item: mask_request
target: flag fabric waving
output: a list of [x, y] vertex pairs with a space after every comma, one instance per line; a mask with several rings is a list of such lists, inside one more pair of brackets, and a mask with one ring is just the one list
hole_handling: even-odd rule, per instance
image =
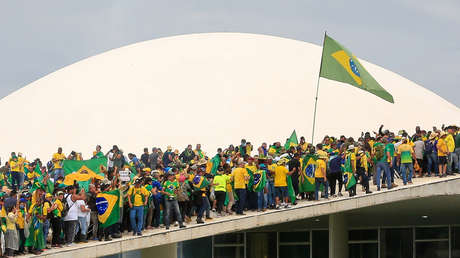
[[316, 168], [316, 162], [317, 158], [315, 155], [307, 154], [307, 155], [303, 157], [302, 163], [302, 168], [299, 179], [299, 192], [314, 192], [315, 190], [315, 180], [314, 175]]
[[356, 180], [353, 174], [353, 172], [351, 162], [351, 155], [353, 154], [348, 154], [346, 157], [344, 167], [343, 165], [344, 170], [343, 175], [343, 183], [345, 186], [347, 190], [356, 185]]
[[250, 176], [250, 178], [248, 184], [248, 190], [250, 190], [254, 192], [259, 192], [263, 190], [266, 184], [266, 174], [265, 170], [261, 169], [259, 169], [254, 172], [247, 168], [248, 173]]
[[284, 147], [287, 151], [290, 147], [296, 147], [298, 145], [298, 141], [296, 133], [296, 131], [294, 130], [291, 135], [287, 140], [284, 146]]
[[292, 179], [290, 175], [287, 175], [287, 176], [286, 180], [287, 178], [288, 191], [288, 195], [289, 199], [293, 205], [296, 201], [296, 198], [295, 193], [292, 182]]
[[368, 72], [355, 56], [348, 50], [336, 41], [325, 34], [323, 46], [323, 50], [320, 73], [320, 77], [326, 78], [332, 80], [338, 81], [349, 84], [361, 89], [369, 92], [389, 102], [394, 103], [392, 95], [385, 90]]
[[120, 208], [119, 204], [120, 200], [120, 190], [115, 190], [99, 193], [96, 197], [96, 205], [98, 213], [98, 219], [101, 224], [101, 228], [105, 228], [114, 224], [118, 222], [120, 218]]
[[71, 173], [76, 172], [83, 170], [91, 171], [97, 174], [99, 174], [103, 175], [100, 171], [100, 167], [101, 165], [105, 167], [107, 166], [107, 160], [106, 156], [101, 158], [94, 159], [88, 160], [84, 160], [80, 161], [74, 160], [64, 160], [63, 163], [63, 169], [65, 173], [66, 176]]
[[192, 183], [195, 189], [199, 190], [204, 188], [208, 186], [209, 184], [209, 182], [204, 176], [196, 175], [193, 178]]

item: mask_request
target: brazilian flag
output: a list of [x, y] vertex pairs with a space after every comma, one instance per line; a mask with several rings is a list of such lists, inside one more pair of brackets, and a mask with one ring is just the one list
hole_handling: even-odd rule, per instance
[[76, 180], [81, 188], [85, 189], [86, 192], [88, 192], [89, 185], [93, 178], [98, 179], [104, 179], [105, 175], [101, 172], [101, 166], [106, 167], [107, 163], [107, 157], [100, 158], [80, 161], [74, 160], [63, 160], [63, 167], [65, 174], [63, 185], [73, 185]]
[[210, 161], [211, 165], [211, 168], [209, 172], [207, 172], [213, 174], [211, 175], [216, 175], [217, 170], [221, 162], [221, 160], [220, 155], [216, 154]]
[[352, 153], [348, 153], [350, 154], [346, 155], [345, 163], [343, 167], [344, 170], [343, 175], [343, 183], [345, 186], [347, 190], [356, 185], [356, 180], [353, 174], [352, 166], [351, 162], [351, 157]]
[[290, 200], [292, 204], [294, 204], [296, 200], [295, 192], [293, 186], [292, 179], [290, 175], [287, 175], [288, 194], [289, 200]]
[[114, 224], [118, 222], [120, 218], [120, 211], [119, 207], [120, 197], [120, 190], [116, 190], [108, 191], [99, 193], [96, 197], [96, 205], [98, 213], [98, 219], [101, 224], [101, 228], [105, 228]]
[[298, 145], [298, 141], [296, 133], [296, 131], [294, 130], [291, 135], [286, 141], [285, 145], [284, 146], [285, 150], [287, 150], [291, 147], [296, 147]]
[[209, 181], [203, 176], [197, 175], [196, 174], [192, 180], [192, 183], [195, 189], [198, 190], [202, 189], [210, 185]]
[[385, 90], [368, 72], [355, 56], [348, 50], [336, 41], [325, 34], [320, 72], [320, 77], [345, 83], [352, 85], [358, 88], [369, 92], [391, 103], [395, 103], [392, 95]]
[[308, 154], [303, 157], [302, 162], [302, 167], [301, 172], [299, 178], [299, 191], [302, 192], [314, 192], [315, 190], [315, 178], [314, 176], [317, 165], [316, 164], [317, 157], [314, 155]]
[[250, 177], [248, 184], [248, 190], [250, 190], [254, 192], [259, 192], [263, 190], [266, 184], [266, 174], [265, 170], [261, 169], [257, 170], [254, 172], [253, 173], [250, 169], [246, 168]]

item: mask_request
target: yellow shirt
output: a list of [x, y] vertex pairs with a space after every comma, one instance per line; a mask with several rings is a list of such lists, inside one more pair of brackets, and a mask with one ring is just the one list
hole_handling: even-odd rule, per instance
[[129, 198], [133, 198], [135, 200], [132, 202], [133, 206], [143, 206], [144, 204], [144, 199], [145, 201], [148, 197], [149, 195], [149, 192], [143, 187], [136, 188], [135, 186], [131, 186], [129, 190], [128, 189], [128, 194]]
[[453, 136], [450, 134], [448, 134], [445, 139], [445, 141], [447, 145], [448, 151], [450, 152], [454, 152], [455, 148], [455, 142]]
[[16, 226], [17, 214], [14, 214], [13, 212], [9, 212], [6, 221], [7, 226], [7, 230], [16, 230]]
[[246, 181], [245, 177], [249, 177], [249, 175], [246, 169], [238, 167], [239, 168], [234, 169], [232, 173], [232, 177], [234, 181], [234, 188], [237, 189], [245, 189], [246, 187]]
[[438, 152], [438, 156], [442, 157], [447, 156], [448, 152], [448, 148], [445, 140], [441, 139], [439, 139], [436, 148], [437, 146]]
[[287, 185], [287, 183], [286, 178], [289, 171], [288, 170], [285, 166], [277, 166], [275, 169], [274, 186], [277, 187], [286, 187]]
[[364, 154], [359, 157], [361, 157], [360, 160], [360, 166], [364, 168], [367, 173], [368, 169], [368, 159], [366, 155], [367, 154]]
[[20, 172], [20, 165], [18, 161], [11, 160], [9, 166], [10, 164], [10, 170], [13, 172]]
[[26, 160], [24, 160], [26, 159], [22, 157], [18, 157], [18, 161], [20, 168], [20, 172], [24, 172], [22, 173], [26, 172], [24, 170], [24, 164], [29, 162]]
[[57, 204], [57, 208], [56, 210], [58, 211], [57, 214], [58, 217], [61, 217], [61, 213], [63, 209], [63, 205], [61, 201], [62, 200], [56, 199], [55, 202], [56, 206]]
[[25, 218], [23, 217], [27, 215], [25, 208], [24, 211], [24, 215], [22, 213], [19, 209], [17, 218], [16, 223], [19, 229], [24, 229], [25, 223]]
[[320, 159], [319, 158], [316, 162], [317, 164], [315, 172], [315, 178], [323, 178], [325, 177], [326, 169], [326, 164], [324, 160]]
[[50, 205], [46, 200], [43, 204], [43, 212], [42, 210], [43, 216], [47, 216], [48, 214], [48, 210], [51, 206]]
[[57, 153], [53, 154], [52, 160], [53, 159], [58, 161], [54, 162], [53, 162], [55, 170], [56, 169], [60, 169], [62, 168], [61, 161], [65, 159], [65, 155], [63, 153], [59, 154], [60, 153]]
[[245, 165], [245, 169], [246, 168], [252, 171], [253, 173], [257, 171], [257, 167], [254, 165]]

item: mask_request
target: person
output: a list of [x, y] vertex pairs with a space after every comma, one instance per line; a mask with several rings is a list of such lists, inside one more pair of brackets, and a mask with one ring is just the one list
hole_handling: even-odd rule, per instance
[[342, 191], [343, 183], [342, 171], [341, 166], [343, 162], [342, 156], [337, 152], [333, 152], [329, 160], [329, 171], [328, 175], [329, 177], [328, 181], [330, 186], [330, 191], [331, 196], [336, 197], [336, 193], [337, 181], [339, 186], [339, 187], [337, 195], [339, 196], [343, 196], [341, 192]]
[[266, 158], [268, 154], [267, 143], [264, 142], [258, 149], [258, 152], [259, 158]]
[[181, 213], [179, 209], [179, 205], [177, 201], [177, 194], [179, 190], [179, 184], [175, 177], [175, 174], [171, 172], [167, 174], [167, 180], [163, 184], [163, 190], [162, 192], [165, 197], [164, 204], [165, 202], [165, 209], [164, 220], [165, 228], [168, 230], [170, 226], [170, 217], [173, 211], [179, 223], [181, 229], [187, 227], [183, 223]]
[[56, 199], [54, 203], [56, 207], [57, 208], [53, 211], [55, 215], [51, 218], [52, 234], [52, 242], [51, 240], [52, 247], [62, 247], [62, 243], [60, 235], [61, 235], [62, 229], [62, 213], [64, 206], [63, 207], [64, 192], [60, 191], [59, 190], [56, 194]]
[[[45, 246], [46, 244], [46, 239], [47, 241], [50, 225], [51, 220], [54, 215], [53, 210], [55, 210], [56, 206], [53, 202], [53, 197], [50, 193], [46, 193], [45, 195], [45, 199], [43, 205], [43, 210], [42, 212], [44, 217], [43, 224], [43, 231], [45, 242]], [[50, 249], [47, 245], [45, 249]]]
[[422, 177], [424, 173], [423, 169], [424, 159], [425, 144], [423, 141], [421, 136], [416, 136], [418, 137], [415, 137], [414, 147], [413, 147], [417, 163], [419, 166], [418, 173], [418, 177]]
[[79, 240], [84, 243], [87, 243], [87, 219], [88, 215], [91, 210], [87, 207], [85, 200], [87, 199], [83, 200], [77, 200], [76, 204], [74, 205], [77, 205], [78, 215], [78, 224], [77, 224], [80, 231], [80, 233]]
[[150, 167], [149, 160], [149, 156], [150, 156], [148, 148], [144, 148], [143, 150], [143, 154], [141, 155], [140, 159], [141, 163], [142, 161], [143, 167]]
[[188, 223], [191, 221], [190, 217], [191, 217], [190, 213], [191, 209], [190, 200], [191, 188], [190, 184], [188, 180], [188, 176], [186, 172], [188, 168], [187, 166], [186, 168], [181, 170], [179, 174], [176, 175], [176, 179], [177, 179], [179, 184], [179, 188], [177, 192], [177, 199], [179, 206], [181, 214], [181, 218], [186, 222]]
[[98, 213], [96, 203], [96, 197], [99, 192], [100, 192], [98, 188], [93, 184], [90, 184], [88, 190], [89, 188], [89, 192], [87, 193], [87, 197], [86, 202], [90, 210], [90, 223], [92, 235], [92, 240], [97, 240], [100, 236], [99, 232]]
[[[292, 182], [293, 187], [296, 198], [298, 199], [299, 189], [299, 185], [300, 167], [300, 163], [299, 158], [300, 160], [300, 154], [296, 152], [293, 157], [288, 163], [288, 167], [290, 172], [289, 175], [291, 176]], [[296, 204], [295, 202], [294, 205]]]
[[26, 239], [25, 246], [29, 248], [29, 252], [37, 255], [41, 253], [45, 247], [45, 241], [43, 231], [43, 222], [45, 218], [43, 215], [43, 198], [38, 198], [35, 203], [30, 206], [28, 214], [27, 220], [31, 222], [29, 228], [29, 237]]
[[17, 217], [18, 217], [19, 200], [17, 200], [17, 205], [8, 208], [7, 213], [6, 226], [5, 243], [5, 247], [6, 255], [9, 256], [13, 256], [15, 251], [19, 251], [19, 237], [16, 226]]
[[316, 162], [317, 165], [315, 171], [315, 200], [318, 201], [319, 199], [319, 194], [320, 186], [323, 185], [324, 187], [322, 191], [325, 199], [328, 199], [328, 184], [326, 174], [327, 176], [326, 165], [327, 160], [328, 162], [328, 157], [326, 153], [323, 150], [322, 152], [318, 154], [319, 159]]
[[131, 229], [133, 230], [133, 236], [137, 235], [142, 236], [143, 221], [144, 217], [143, 215], [144, 211], [144, 206], [146, 206], [148, 201], [149, 193], [143, 186], [141, 188], [142, 178], [137, 178], [133, 186], [130, 187], [127, 194], [127, 198], [130, 210], [129, 213], [129, 217], [131, 225]]
[[57, 153], [53, 154], [52, 159], [54, 171], [54, 180], [57, 181], [57, 180], [60, 176], [64, 177], [64, 171], [62, 167], [62, 163], [66, 158], [66, 156], [62, 153], [62, 149], [60, 146], [57, 151]]
[[437, 176], [438, 174], [437, 154], [437, 150], [436, 146], [437, 142], [436, 137], [437, 139], [437, 134], [434, 132], [432, 132], [429, 137], [425, 142], [425, 148], [424, 146], [425, 151], [425, 155], [427, 159], [427, 168], [426, 166], [427, 172], [427, 177], [431, 177], [432, 173]]
[[443, 130], [440, 134], [440, 137], [436, 145], [437, 149], [438, 157], [439, 173], [439, 177], [444, 177], [448, 174], [446, 174], [447, 170], [447, 157], [449, 153], [448, 147], [445, 140], [447, 135]]
[[21, 176], [20, 167], [21, 165], [19, 161], [17, 156], [13, 156], [11, 160], [9, 161], [11, 177], [12, 177], [12, 188], [16, 190], [20, 190], [19, 189], [22, 185], [21, 180]]
[[149, 156], [149, 167], [152, 169], [150, 170], [155, 170], [157, 169], [157, 165], [159, 157], [158, 150], [158, 149], [154, 147], [152, 148], [152, 152]]
[[225, 174], [224, 175], [224, 171], [223, 167], [219, 167], [217, 170], [217, 174], [214, 178], [213, 183], [215, 184], [214, 191], [217, 202], [217, 212], [219, 216], [223, 216], [222, 215], [224, 204], [226, 197], [227, 184], [230, 180], [229, 176]]
[[167, 150], [166, 151], [163, 155], [162, 160], [164, 167], [168, 167], [171, 162], [173, 161], [173, 157], [174, 155], [172, 151], [172, 147], [171, 146], [167, 146]]
[[369, 188], [369, 171], [368, 158], [364, 150], [361, 149], [356, 156], [356, 171], [359, 178], [360, 182], [364, 189], [366, 194], [368, 194], [372, 193]]
[[457, 159], [457, 163], [456, 172], [459, 173], [460, 173], [460, 128], [456, 126], [457, 132], [456, 131], [455, 142], [455, 152]]
[[398, 159], [400, 166], [400, 170], [402, 174], [403, 180], [403, 184], [406, 185], [407, 183], [412, 184], [413, 165], [412, 160], [413, 159], [417, 160], [413, 149], [408, 143], [408, 139], [404, 138], [401, 145], [399, 145], [397, 153], [398, 153]]
[[282, 205], [286, 208], [289, 208], [289, 204], [288, 206], [289, 200], [288, 193], [287, 180], [287, 176], [293, 173], [293, 171], [291, 172], [287, 169], [286, 164], [286, 158], [285, 160], [284, 158], [279, 160], [275, 169], [274, 181], [275, 195], [275, 201], [276, 205], [275, 208], [280, 209]]
[[446, 136], [444, 140], [446, 143], [448, 151], [447, 160], [448, 161], [447, 168], [447, 174], [452, 175], [457, 162], [457, 160], [455, 152], [455, 148], [454, 131], [455, 126], [449, 126], [446, 128], [447, 132]]
[[25, 222], [27, 215], [27, 209], [26, 205], [27, 201], [24, 197], [19, 200], [20, 201], [19, 205], [19, 209], [17, 213], [17, 217], [16, 224], [18, 232], [19, 238], [19, 243], [18, 254], [21, 255], [25, 254], [25, 250], [24, 245], [26, 240], [25, 235]]
[[101, 152], [101, 147], [102, 146], [98, 145], [97, 144], [96, 149], [93, 153], [93, 155], [91, 159], [95, 159], [104, 157], [104, 155], [102, 151]]
[[194, 159], [195, 155], [194, 150], [193, 152], [192, 146], [190, 143], [185, 150], [180, 154], [179, 158], [183, 163], [188, 164]]
[[231, 176], [233, 181], [234, 181], [234, 188], [236, 193], [238, 197], [236, 214], [239, 215], [245, 215], [243, 212], [246, 202], [246, 184], [249, 179], [249, 175], [247, 171], [244, 167], [244, 163], [243, 159], [239, 159], [238, 162], [238, 168], [234, 169]]
[[76, 192], [77, 188], [73, 185], [67, 187], [67, 194], [64, 201], [68, 207], [68, 211], [66, 215], [63, 219], [64, 223], [65, 243], [70, 247], [73, 243], [75, 238], [78, 221], [78, 205], [76, 205], [76, 201], [81, 200], [85, 200], [86, 196], [84, 189], [82, 188], [78, 194]]
[[386, 182], [385, 186], [387, 186], [390, 190], [392, 185], [391, 182], [391, 177], [390, 173], [389, 160], [392, 156], [389, 149], [386, 144], [387, 142], [386, 138], [380, 137], [378, 137], [376, 142], [373, 147], [374, 150], [373, 155], [376, 161], [376, 175], [377, 191], [380, 191], [381, 187], [381, 182], [380, 177], [381, 179], [382, 172], [385, 173]]

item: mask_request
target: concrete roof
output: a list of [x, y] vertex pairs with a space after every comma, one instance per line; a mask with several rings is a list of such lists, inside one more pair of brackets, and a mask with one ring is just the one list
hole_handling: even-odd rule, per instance
[[[73, 150], [83, 153], [84, 158], [89, 158], [97, 143], [103, 146], [103, 152], [116, 143], [125, 151], [140, 153], [143, 147], [159, 146], [164, 149], [169, 144], [181, 150], [188, 144], [202, 143], [209, 155], [214, 155], [216, 148], [239, 142], [242, 137], [257, 145], [264, 141], [271, 143], [278, 140], [283, 142], [296, 128], [298, 136], [304, 135], [310, 141], [313, 109], [322, 47], [305, 42], [272, 36], [240, 33], [206, 33], [170, 37], [142, 42], [106, 52], [65, 67], [34, 82], [0, 100], [0, 116], [5, 125], [0, 127], [1, 145], [0, 156], [5, 159], [11, 151], [22, 152], [29, 158], [38, 156], [43, 160], [49, 160], [58, 146], [62, 146], [66, 155]], [[380, 124], [396, 131], [402, 129], [412, 130], [417, 125], [427, 128], [444, 123], [459, 123], [460, 109], [426, 89], [396, 74], [378, 66], [362, 61], [364, 65], [380, 84], [394, 96], [395, 104], [391, 104], [371, 94], [349, 85], [324, 79], [320, 80], [316, 141], [326, 134], [358, 136], [363, 130], [376, 130]], [[358, 57], [360, 50], [348, 46]]]
[[[43, 252], [42, 257], [62, 257], [62, 255], [69, 255], [73, 257], [97, 257], [183, 241], [220, 234], [246, 230], [269, 229], [279, 229], [279, 225], [285, 223], [294, 223], [289, 227], [282, 227], [286, 230], [292, 229], [292, 225], [299, 228], [316, 228], [327, 227], [327, 214], [346, 213], [351, 226], [367, 226], [372, 225], [365, 222], [361, 224], [357, 222], [357, 217], [370, 216], [375, 219], [374, 227], [380, 223], [395, 225], [422, 225], [427, 222], [417, 222], [421, 215], [429, 215], [432, 221], [441, 224], [453, 223], [448, 219], [459, 214], [458, 209], [460, 189], [460, 175], [444, 178], [420, 178], [414, 179], [414, 185], [400, 186], [388, 191], [382, 191], [367, 195], [359, 191], [357, 196], [351, 198], [347, 197], [334, 198], [326, 201], [313, 202], [300, 200], [299, 204], [289, 209], [281, 210], [270, 210], [264, 213], [248, 212], [246, 216], [229, 216], [215, 219], [205, 224], [190, 224], [184, 229], [172, 228], [168, 231], [163, 229], [148, 231], [141, 237], [128, 236], [109, 242], [93, 242]], [[422, 203], [432, 206], [419, 209]], [[400, 216], [403, 220], [397, 221]], [[452, 214], [442, 214], [444, 212]], [[315, 220], [319, 217], [319, 222]]]

